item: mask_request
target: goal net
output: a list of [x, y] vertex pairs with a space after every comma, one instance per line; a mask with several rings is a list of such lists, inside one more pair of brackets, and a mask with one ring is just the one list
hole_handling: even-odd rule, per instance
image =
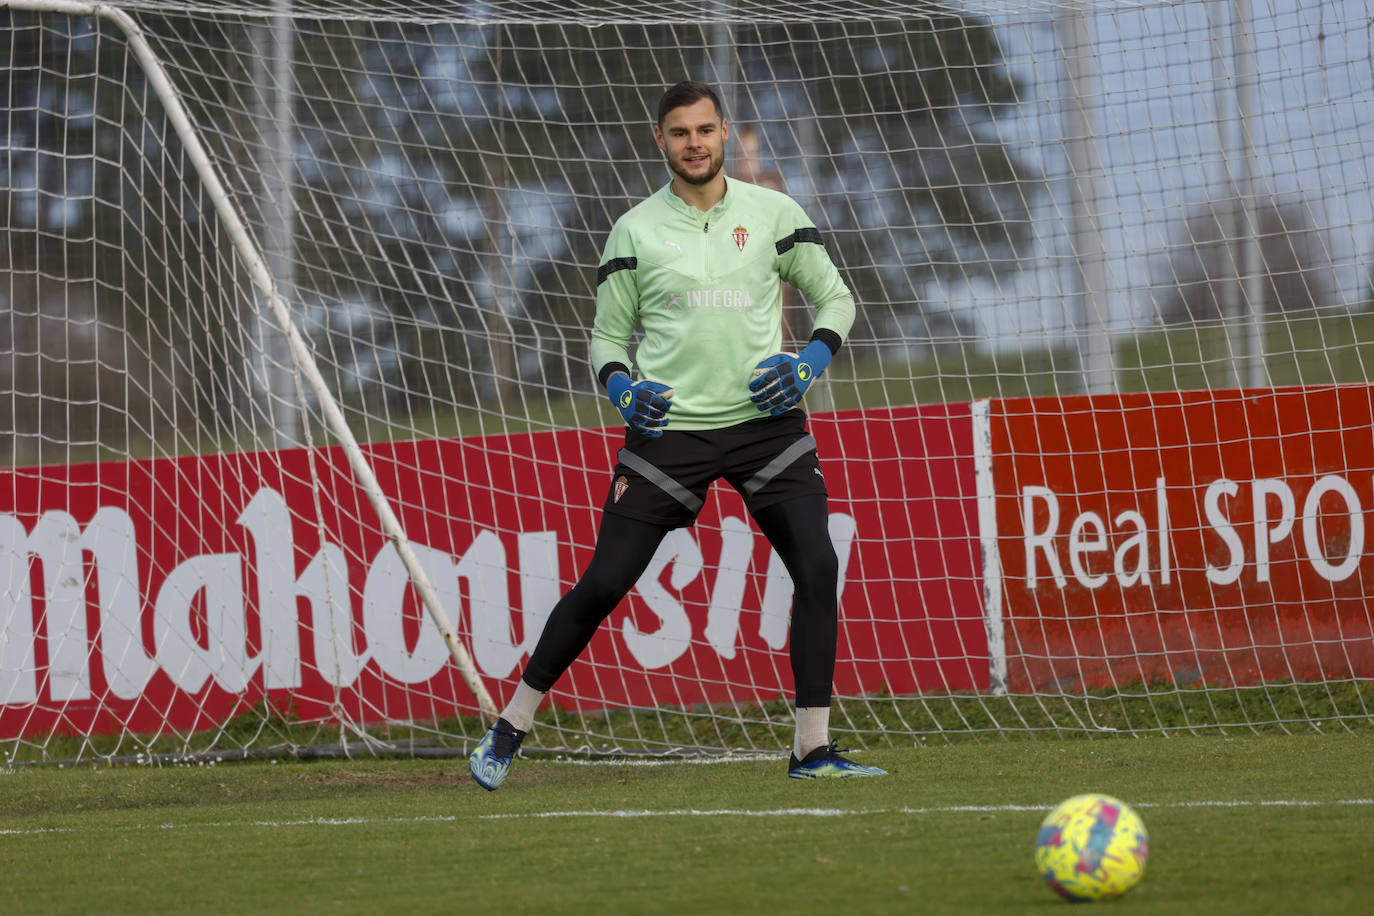
[[[657, 95], [685, 77], [714, 83], [731, 125], [726, 174], [786, 191], [810, 214], [861, 306], [852, 337], [806, 402], [831, 491], [830, 533], [842, 566], [835, 735], [855, 745], [994, 736], [1353, 727], [1369, 721], [1374, 658], [1368, 518], [1374, 506], [1371, 279], [1371, 42], [1364, 3], [799, 2], [780, 9], [738, 0], [627, 4], [242, 0], [235, 4], [13, 0], [0, 9], [6, 98], [0, 212], [0, 740], [10, 761], [98, 756], [463, 753], [511, 692], [549, 610], [588, 560], [621, 431], [587, 364], [598, 257], [613, 220], [668, 179], [649, 128]], [[696, 527], [671, 533], [644, 577], [553, 692], [527, 747], [598, 752], [780, 752], [790, 745], [789, 578], [732, 490], [715, 488]], [[785, 307], [788, 340], [809, 338], [813, 309], [795, 292]]]

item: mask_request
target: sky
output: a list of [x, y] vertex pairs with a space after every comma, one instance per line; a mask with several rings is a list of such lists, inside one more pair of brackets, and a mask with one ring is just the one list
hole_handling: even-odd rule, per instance
[[[1099, 89], [1088, 107], [1102, 170], [1096, 177], [1099, 219], [1106, 258], [1106, 301], [1113, 329], [1119, 332], [1151, 321], [1150, 286], [1159, 283], [1167, 246], [1179, 244], [1184, 221], [1201, 204], [1230, 197], [1225, 171], [1241, 176], [1246, 163], [1237, 115], [1237, 85], [1253, 87], [1248, 128], [1255, 154], [1248, 164], [1257, 188], [1306, 203], [1311, 224], [1324, 228], [1338, 290], [1336, 306], [1358, 307], [1364, 302], [1374, 237], [1370, 179], [1374, 140], [1374, 60], [1371, 56], [1370, 8], [1364, 0], [1249, 0], [1255, 80], [1236, 79], [1242, 59], [1232, 51], [1233, 2], [1129, 4], [1089, 10], [1085, 20], [1090, 43], [1082, 49], [1086, 73]], [[1013, 70], [1029, 89], [1018, 117], [997, 122], [1001, 136], [1059, 180], [1036, 229], [1047, 264], [1067, 264], [1071, 202], [1065, 175], [1067, 81], [1053, 21], [1043, 17], [1030, 21], [1001, 13], [992, 15]], [[984, 283], [951, 295], [949, 304], [974, 317], [977, 330], [996, 346], [1017, 345], [1027, 337], [1060, 340], [1073, 331], [1075, 270], [1048, 269], [1023, 272], [1016, 282]], [[1208, 6], [1220, 20], [1220, 29], [1209, 28]]]

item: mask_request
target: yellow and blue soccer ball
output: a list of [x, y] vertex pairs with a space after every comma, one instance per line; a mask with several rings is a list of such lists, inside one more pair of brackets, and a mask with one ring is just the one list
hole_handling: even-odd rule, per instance
[[1093, 901], [1119, 897], [1140, 881], [1148, 858], [1148, 839], [1146, 829], [1138, 814], [1124, 802], [1107, 795], [1090, 793], [1072, 797], [1054, 808], [1043, 820], [1036, 840], [1035, 865], [1049, 887], [1070, 901]]

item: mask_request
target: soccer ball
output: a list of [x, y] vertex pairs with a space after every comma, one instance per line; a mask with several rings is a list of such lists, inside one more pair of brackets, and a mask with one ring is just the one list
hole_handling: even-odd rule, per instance
[[1035, 865], [1049, 886], [1066, 899], [1073, 901], [1112, 899], [1125, 893], [1141, 879], [1148, 856], [1148, 839], [1144, 823], [1133, 809], [1119, 799], [1090, 792], [1070, 798], [1053, 809], [1042, 822], [1035, 845]]

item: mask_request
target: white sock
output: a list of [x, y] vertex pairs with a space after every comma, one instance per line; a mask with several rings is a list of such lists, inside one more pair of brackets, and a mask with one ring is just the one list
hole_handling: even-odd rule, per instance
[[531, 687], [521, 679], [518, 683], [515, 692], [500, 716], [515, 728], [523, 732], [527, 732], [532, 729], [534, 714], [546, 694]]
[[794, 742], [794, 753], [798, 760], [802, 760], [809, 753], [817, 748], [829, 744], [829, 725], [830, 707], [797, 707], [795, 711], [796, 727]]

